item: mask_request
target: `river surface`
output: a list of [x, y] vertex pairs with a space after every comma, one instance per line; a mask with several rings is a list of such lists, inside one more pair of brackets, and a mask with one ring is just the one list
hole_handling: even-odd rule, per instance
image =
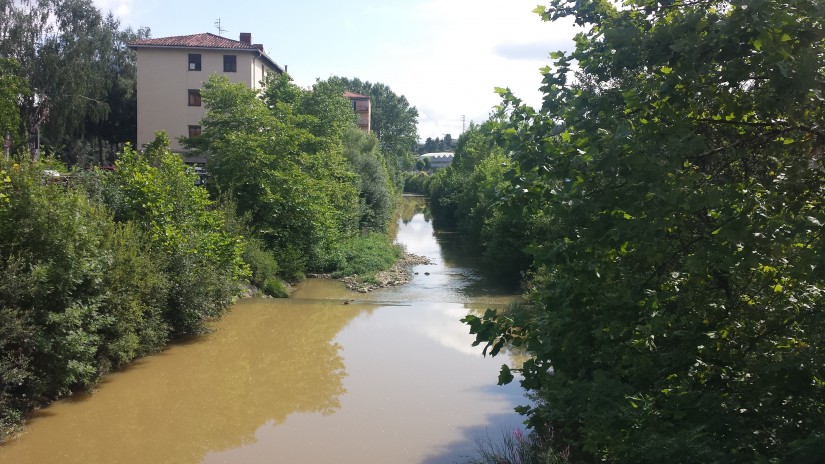
[[251, 299], [239, 301], [227, 316], [214, 324], [212, 333], [189, 342], [171, 346], [160, 354], [137, 361], [124, 370], [104, 377], [93, 395], [76, 395], [35, 412], [23, 436], [0, 447], [0, 464], [199, 463], [453, 463], [475, 454], [476, 440], [497, 439], [520, 425], [521, 419], [512, 409], [527, 402], [517, 384], [502, 387], [495, 385], [500, 364], [515, 362], [506, 356], [484, 359], [460, 319], [469, 312], [482, 313], [487, 307], [502, 307], [514, 298], [473, 272], [471, 259], [460, 253], [460, 236], [436, 232], [425, 216], [423, 198], [405, 197], [396, 237], [412, 253], [428, 256], [435, 264], [415, 266], [410, 284], [363, 294], [352, 293], [336, 281], [311, 279], [300, 284], [290, 299]]

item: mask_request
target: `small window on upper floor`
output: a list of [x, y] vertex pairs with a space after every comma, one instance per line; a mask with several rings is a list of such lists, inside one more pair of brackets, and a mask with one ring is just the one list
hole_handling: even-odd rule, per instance
[[188, 54], [188, 70], [193, 71], [201, 71], [201, 54]]
[[193, 138], [197, 137], [201, 135], [201, 126], [199, 125], [189, 125], [188, 128], [188, 136], [189, 138]]
[[188, 89], [188, 106], [202, 106], [201, 93], [200, 89]]
[[224, 55], [224, 72], [237, 72], [237, 64], [236, 55]]

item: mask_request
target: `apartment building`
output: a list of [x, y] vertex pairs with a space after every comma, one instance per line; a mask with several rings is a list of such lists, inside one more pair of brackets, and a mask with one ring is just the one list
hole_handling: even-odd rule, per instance
[[354, 111], [357, 117], [357, 123], [360, 129], [366, 132], [370, 132], [371, 128], [370, 122], [371, 120], [371, 100], [369, 96], [351, 92], [345, 92], [344, 94], [351, 102], [353, 111]]
[[201, 100], [201, 87], [210, 75], [217, 73], [228, 77], [230, 81], [243, 83], [251, 88], [259, 89], [263, 80], [271, 73], [283, 73], [284, 69], [265, 53], [262, 44], [252, 44], [251, 33], [241, 33], [238, 41], [208, 33], [190, 35], [143, 39], [130, 43], [129, 47], [135, 50], [137, 55], [137, 142], [139, 150], [153, 140], [155, 131], [166, 130], [171, 140], [171, 150], [182, 154], [187, 162], [202, 162], [203, 160], [187, 159], [185, 150], [178, 141], [179, 137], [191, 137], [199, 135], [201, 130], [200, 122], [206, 113]]

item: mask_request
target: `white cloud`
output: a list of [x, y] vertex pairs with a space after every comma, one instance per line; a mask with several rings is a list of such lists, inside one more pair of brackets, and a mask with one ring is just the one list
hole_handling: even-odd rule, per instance
[[[333, 75], [358, 78], [388, 85], [397, 94], [405, 96], [419, 111], [419, 134], [423, 139], [451, 134], [455, 139], [462, 132], [462, 115], [466, 124], [485, 121], [500, 98], [494, 92], [494, 87], [508, 87], [528, 104], [540, 105], [541, 68], [550, 64], [549, 51], [570, 50], [575, 29], [568, 23], [546, 23], [532, 11], [538, 2], [534, 0], [425, 0], [384, 1], [372, 0], [343, 6], [331, 0], [313, 0], [309, 2], [262, 3], [255, 18], [224, 18], [252, 31], [279, 64], [288, 64], [298, 84], [304, 86]], [[204, 31], [197, 24], [210, 24], [214, 17], [224, 17], [229, 13], [216, 6], [209, 10], [211, 0], [203, 0], [197, 11], [215, 11], [209, 16], [189, 17], [183, 20], [170, 17], [159, 0], [93, 0], [101, 9], [113, 11], [126, 25], [149, 26], [160, 36]], [[176, 2], [176, 7], [188, 9], [197, 3], [188, 1]], [[316, 15], [319, 8], [329, 13], [325, 16]], [[274, 28], [271, 18], [280, 18]], [[240, 0], [237, 4], [251, 4]]]
[[573, 26], [543, 22], [532, 10], [537, 6], [535, 0], [512, 0], [504, 4], [495, 0], [429, 0], [416, 8], [412, 19], [421, 24], [421, 39], [393, 52], [404, 57], [405, 66], [397, 68], [386, 78], [419, 109], [420, 117], [419, 131], [421, 138], [441, 137], [448, 132], [455, 137], [461, 132], [463, 115], [467, 124], [471, 121], [480, 122], [486, 119], [494, 106], [500, 103], [500, 98], [494, 92], [494, 87], [508, 87], [528, 104], [539, 105], [541, 100], [539, 89], [541, 82], [540, 68], [550, 64], [549, 52], [561, 49], [571, 50], [574, 32]]
[[105, 15], [110, 11], [118, 18], [122, 20], [127, 18], [132, 14], [133, 0], [93, 0], [94, 3]]

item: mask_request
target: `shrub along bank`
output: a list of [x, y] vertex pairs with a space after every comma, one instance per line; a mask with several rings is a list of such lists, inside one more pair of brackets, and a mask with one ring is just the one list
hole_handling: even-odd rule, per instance
[[313, 89], [301, 90], [284, 78], [272, 82], [264, 99], [253, 91], [221, 80], [210, 81], [203, 93], [209, 111], [200, 143], [189, 141], [210, 153], [211, 192], [196, 185], [197, 178], [168, 147], [170, 139], [161, 132], [141, 155], [127, 146], [113, 171], [78, 171], [69, 177], [53, 178], [43, 173], [65, 167], [26, 162], [1, 165], [0, 184], [0, 442], [17, 427], [28, 410], [77, 390], [90, 389], [101, 375], [138, 357], [161, 350], [170, 340], [204, 333], [206, 321], [222, 316], [245, 280], [271, 296], [287, 296], [284, 280], [299, 280], [308, 271], [333, 273], [341, 277], [355, 274], [368, 281], [379, 271], [391, 267], [401, 253], [386, 233], [397, 195], [376, 137], [356, 130], [349, 105], [338, 86], [320, 81]]
[[140, 356], [158, 351], [172, 338], [203, 333], [205, 320], [222, 315], [247, 271], [241, 258], [244, 242], [224, 229], [224, 218], [176, 157], [167, 151], [162, 140], [140, 157], [127, 147], [115, 173], [94, 172], [76, 176], [69, 185], [44, 180], [42, 163], [5, 164], [0, 171], [0, 389], [0, 439], [18, 424], [27, 410], [80, 389], [89, 389], [101, 375]]

